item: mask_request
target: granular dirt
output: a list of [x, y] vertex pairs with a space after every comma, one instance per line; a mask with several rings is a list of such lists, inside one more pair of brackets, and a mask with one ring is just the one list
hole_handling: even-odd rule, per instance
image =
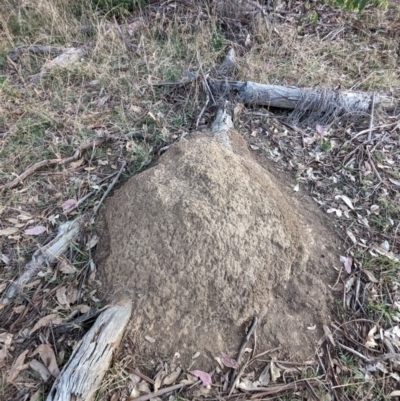
[[[210, 367], [212, 358], [224, 351], [234, 353], [242, 341], [252, 317], [258, 315], [257, 350], [281, 346], [281, 356], [302, 360], [312, 357], [316, 343], [322, 334], [322, 324], [330, 320], [331, 295], [328, 286], [333, 280], [332, 264], [337, 264], [338, 255], [334, 250], [334, 237], [317, 217], [313, 218], [303, 210], [301, 202], [293, 202], [281, 191], [277, 182], [249, 155], [246, 142], [233, 129], [230, 135], [233, 152], [226, 150], [207, 134], [195, 134], [191, 140], [184, 140], [174, 145], [161, 157], [156, 165], [132, 178], [106, 202], [106, 208], [101, 217], [101, 237], [98, 248], [97, 261], [104, 285], [114, 298], [131, 297], [134, 307], [130, 329], [138, 346], [137, 351], [148, 358], [171, 357], [178, 351], [185, 367], [192, 363], [199, 368]], [[197, 351], [202, 355], [192, 362], [191, 358]]]

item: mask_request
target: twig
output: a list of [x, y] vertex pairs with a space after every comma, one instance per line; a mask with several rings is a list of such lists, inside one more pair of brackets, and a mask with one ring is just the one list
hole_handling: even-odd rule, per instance
[[368, 364], [373, 364], [381, 361], [388, 360], [400, 360], [400, 354], [396, 353], [389, 353], [373, 358], [369, 358], [358, 352], [349, 347], [346, 346], [338, 342], [337, 343], [340, 347], [357, 356], [362, 359], [362, 360]]
[[295, 390], [306, 387], [305, 381], [306, 382], [307, 381], [309, 386], [316, 386], [318, 383], [318, 381], [314, 381], [310, 383], [309, 379], [304, 379], [296, 382], [285, 384], [272, 386], [268, 388], [268, 390], [261, 392], [257, 394], [253, 394], [250, 398], [250, 399], [254, 399], [262, 397], [273, 394], [279, 393], [285, 391], [291, 390]]
[[156, 392], [151, 393], [135, 398], [128, 397], [129, 400], [140, 401], [146, 401], [160, 396], [171, 392], [182, 388], [184, 387], [184, 384], [178, 384], [173, 386], [172, 386], [161, 389]]
[[[240, 364], [242, 356], [244, 349], [257, 325], [258, 321], [258, 320], [257, 316], [254, 316], [252, 324], [249, 330], [240, 347], [236, 361], [238, 366], [240, 366]], [[244, 370], [244, 368], [248, 365], [246, 364], [242, 368], [238, 374], [237, 369], [234, 369], [232, 374], [231, 383], [229, 391], [229, 397], [232, 393], [234, 388], [237, 381], [240, 377]]]
[[336, 343], [342, 348], [352, 353], [360, 358], [366, 362], [369, 362], [370, 360], [370, 359], [357, 351], [353, 350], [353, 349], [342, 344], [338, 342]]
[[372, 159], [371, 155], [369, 151], [369, 149], [366, 149], [368, 155], [369, 163], [370, 163], [373, 170], [376, 176], [380, 182], [384, 182], [383, 181], [375, 165], [375, 164]]
[[[70, 208], [63, 213], [66, 215], [67, 215], [77, 208], [85, 201], [90, 197], [98, 192], [100, 188], [99, 189], [91, 191], [87, 194], [78, 200], [76, 204], [75, 204]], [[114, 172], [106, 177], [100, 181], [95, 184], [100, 184], [100, 183], [113, 177], [117, 174], [118, 174], [118, 172]]]
[[242, 344], [238, 353], [237, 361], [238, 365], [240, 364], [242, 355], [245, 348], [253, 332], [256, 328], [258, 321], [258, 320], [257, 316], [254, 316], [252, 324]]
[[138, 376], [149, 383], [153, 385], [155, 384], [155, 381], [150, 378], [144, 374], [139, 371], [138, 369], [134, 369], [134, 374]]
[[383, 125], [370, 128], [363, 130], [354, 135], [352, 135], [352, 137], [342, 145], [342, 148], [349, 144], [358, 137], [363, 135], [380, 129], [387, 128], [394, 125], [398, 124], [397, 120], [396, 122], [387, 124], [383, 124]]
[[125, 37], [116, 19], [115, 14], [114, 17], [114, 21], [117, 28], [123, 41], [125, 45], [129, 51], [136, 51], [140, 48], [138, 46], [128, 41]]
[[199, 74], [201, 77], [203, 81], [205, 87], [209, 93], [211, 98], [213, 102], [213, 104], [216, 104], [216, 102], [207, 81], [207, 77], [204, 73], [202, 66], [202, 64], [200, 58], [199, 53], [197, 53], [197, 58], [199, 65]]
[[196, 124], [196, 129], [198, 128], [200, 121], [208, 105], [210, 99], [208, 91], [206, 89], [205, 85], [203, 84], [205, 92], [206, 92], [206, 101], [197, 119]]
[[371, 112], [369, 126], [368, 140], [371, 140], [372, 136], [372, 132], [374, 117], [375, 98], [375, 93], [373, 90], [372, 94], [371, 105]]
[[6, 188], [10, 189], [14, 188], [20, 184], [25, 179], [31, 175], [40, 168], [51, 165], [64, 165], [76, 160], [81, 156], [82, 152], [95, 146], [97, 146], [113, 138], [110, 134], [106, 136], [100, 137], [95, 138], [93, 141], [83, 144], [74, 152], [73, 156], [61, 159], [56, 159], [44, 160], [36, 163], [27, 169], [27, 170], [10, 182], [0, 187], [1, 190]]
[[122, 172], [126, 165], [126, 161], [122, 161], [122, 165], [118, 173], [107, 189], [98, 203], [94, 208], [93, 211], [93, 215], [96, 215], [104, 200], [114, 186], [117, 182]]

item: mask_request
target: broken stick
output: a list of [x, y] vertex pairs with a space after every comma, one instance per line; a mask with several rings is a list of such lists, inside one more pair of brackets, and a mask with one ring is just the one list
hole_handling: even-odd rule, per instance
[[93, 400], [105, 374], [109, 368], [113, 356], [121, 341], [132, 311], [132, 303], [128, 300], [120, 303], [109, 308], [102, 312], [90, 330], [75, 349], [70, 358], [55, 381], [46, 401], [91, 401]]
[[15, 295], [22, 289], [24, 284], [28, 283], [33, 278], [35, 274], [48, 265], [56, 262], [61, 255], [65, 252], [73, 241], [75, 241], [78, 236], [81, 229], [82, 222], [82, 218], [78, 218], [74, 220], [66, 222], [59, 227], [57, 236], [53, 240], [43, 247], [38, 249], [33, 255], [31, 261], [25, 265], [23, 274], [14, 282], [10, 284], [3, 298], [0, 303], [4, 305], [10, 304]]

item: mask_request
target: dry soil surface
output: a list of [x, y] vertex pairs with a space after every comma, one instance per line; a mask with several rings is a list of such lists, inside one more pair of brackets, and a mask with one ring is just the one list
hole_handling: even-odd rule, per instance
[[[106, 202], [106, 208], [101, 217], [101, 237], [98, 248], [97, 261], [104, 285], [114, 298], [130, 297], [134, 305], [130, 334], [135, 337], [138, 352], [152, 360], [171, 357], [179, 351], [183, 367], [208, 368], [216, 362], [211, 359], [226, 350], [234, 356], [254, 315], [258, 316], [257, 347], [260, 351], [281, 345], [281, 356], [301, 360], [312, 357], [324, 323], [330, 321], [332, 298], [328, 285], [334, 282], [334, 265], [338, 265], [339, 259], [335, 234], [327, 228], [326, 222], [317, 210], [309, 211], [310, 203], [289, 197], [287, 191], [280, 188], [283, 184], [264, 169], [248, 152], [246, 142], [233, 130], [230, 134], [233, 152], [228, 151], [206, 134], [197, 134], [172, 146], [159, 160], [157, 164], [131, 179]], [[201, 355], [196, 360], [190, 359], [198, 351]]]

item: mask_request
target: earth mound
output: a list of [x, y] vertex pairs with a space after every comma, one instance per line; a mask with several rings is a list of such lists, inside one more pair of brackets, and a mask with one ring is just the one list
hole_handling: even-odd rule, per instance
[[[179, 352], [183, 364], [188, 365], [196, 351], [202, 356], [194, 361], [196, 366], [209, 366], [210, 360], [222, 351], [234, 351], [242, 343], [246, 328], [254, 316], [258, 316], [257, 350], [280, 346], [285, 355], [302, 360], [313, 355], [316, 343], [322, 332], [322, 323], [329, 320], [331, 299], [328, 283], [332, 281], [332, 264], [338, 259], [329, 249], [330, 238], [321, 238], [320, 231], [314, 230], [302, 215], [302, 209], [291, 203], [268, 174], [248, 153], [246, 142], [234, 130], [230, 134], [233, 152], [226, 149], [208, 135], [196, 134], [192, 140], [184, 140], [174, 145], [159, 160], [158, 164], [131, 179], [106, 202], [106, 209], [102, 216], [102, 233], [98, 248], [97, 260], [103, 283], [115, 298], [130, 296], [134, 305], [131, 328], [140, 344], [140, 352], [148, 356], [169, 357]], [[145, 337], [156, 340], [152, 342], [144, 341]], [[316, 330], [307, 329], [316, 324]]]

